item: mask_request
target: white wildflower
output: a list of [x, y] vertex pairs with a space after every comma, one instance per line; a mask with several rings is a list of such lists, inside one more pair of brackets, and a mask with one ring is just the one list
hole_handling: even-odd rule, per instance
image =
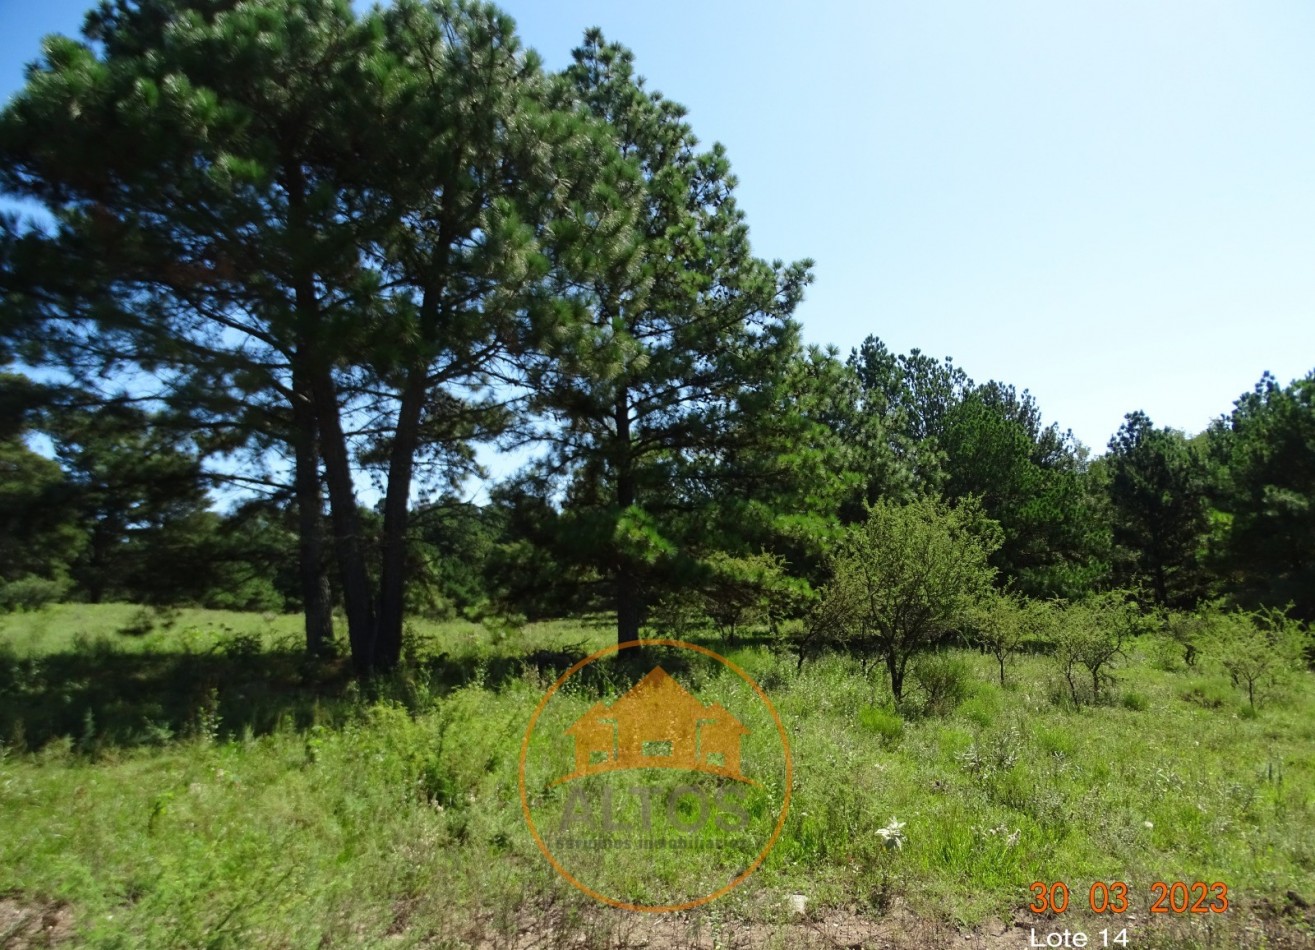
[[902, 830], [905, 824], [892, 817], [887, 827], [879, 829], [877, 833], [882, 836], [884, 843], [887, 848], [901, 849], [904, 842], [905, 836]]

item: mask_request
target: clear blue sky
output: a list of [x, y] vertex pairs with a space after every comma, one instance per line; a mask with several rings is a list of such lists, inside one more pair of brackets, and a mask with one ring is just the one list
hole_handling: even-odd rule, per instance
[[[1198, 432], [1268, 369], [1285, 382], [1315, 367], [1315, 5], [1305, 2], [1092, 0], [957, 2], [634, 2], [506, 0], [526, 42], [557, 69], [590, 24], [632, 47], [650, 84], [688, 106], [699, 137], [728, 146], [758, 254], [771, 258], [815, 257], [817, 279], [799, 313], [809, 340], [849, 348], [873, 332], [895, 349], [950, 355], [976, 379], [997, 378], [1034, 391], [1045, 414], [1100, 451], [1127, 411], [1144, 408], [1156, 423]], [[86, 0], [0, 0], [0, 98], [13, 93], [44, 32], [76, 32]]]

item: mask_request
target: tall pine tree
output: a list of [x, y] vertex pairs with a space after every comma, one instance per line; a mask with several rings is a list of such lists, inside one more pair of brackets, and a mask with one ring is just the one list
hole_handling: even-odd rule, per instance
[[661, 585], [661, 575], [686, 555], [678, 531], [688, 487], [713, 470], [745, 426], [735, 415], [750, 408], [744, 394], [775, 374], [797, 349], [797, 328], [790, 317], [809, 278], [809, 262], [770, 264], [753, 256], [725, 151], [718, 145], [701, 152], [681, 106], [646, 88], [629, 51], [591, 30], [565, 74], [573, 99], [611, 128], [608, 159], [619, 157], [630, 170], [599, 203], [575, 205], [572, 279], [560, 292], [577, 310], [574, 332], [550, 342], [527, 376], [537, 410], [549, 421], [541, 435], [553, 446], [549, 465], [566, 483], [565, 501], [579, 538], [589, 538], [592, 560], [612, 583], [619, 643], [637, 639], [645, 605]]

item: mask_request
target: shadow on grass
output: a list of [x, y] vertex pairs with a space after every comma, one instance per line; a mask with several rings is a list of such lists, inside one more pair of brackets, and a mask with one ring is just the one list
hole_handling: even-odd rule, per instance
[[[545, 688], [590, 652], [584, 645], [522, 653], [423, 656], [393, 674], [361, 682], [354, 677], [348, 659], [314, 660], [295, 649], [226, 653], [219, 651], [123, 651], [101, 642], [79, 649], [27, 658], [0, 653], [0, 744], [14, 751], [35, 751], [55, 740], [67, 740], [74, 750], [91, 754], [115, 748], [163, 745], [175, 740], [203, 736], [222, 739], [266, 735], [282, 729], [304, 730], [313, 725], [338, 726], [372, 702], [391, 699], [417, 711], [431, 707], [435, 699], [472, 682], [497, 692], [513, 682], [528, 681]], [[685, 651], [647, 648], [626, 650], [583, 667], [573, 677], [583, 689], [600, 696], [625, 690], [657, 664], [672, 673], [690, 671], [700, 660]]]

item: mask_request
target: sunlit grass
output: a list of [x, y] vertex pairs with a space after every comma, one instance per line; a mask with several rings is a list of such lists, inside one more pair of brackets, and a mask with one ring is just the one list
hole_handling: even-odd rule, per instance
[[[571, 661], [612, 641], [605, 621], [540, 623], [512, 641], [465, 623], [412, 625], [413, 666], [388, 682], [362, 689], [340, 664], [308, 664], [297, 654], [298, 619], [186, 610], [167, 628], [135, 637], [116, 633], [138, 608], [66, 606], [0, 620], [5, 649], [0, 707], [0, 890], [71, 903], [80, 942], [93, 946], [255, 946], [385, 942], [466, 944], [468, 935], [515, 931], [533, 907], [587, 916], [594, 904], [556, 878], [528, 836], [518, 803], [517, 764], [522, 731], [544, 690]], [[963, 653], [973, 675], [967, 700], [942, 718], [896, 711], [879, 676], [845, 657], [823, 657], [796, 671], [794, 658], [743, 646], [725, 651], [767, 689], [789, 730], [795, 763], [794, 801], [781, 841], [757, 875], [731, 896], [699, 912], [710, 919], [774, 919], [787, 894], [806, 894], [812, 907], [843, 907], [878, 916], [898, 900], [917, 913], [970, 925], [1023, 908], [1031, 881], [1065, 881], [1080, 904], [1094, 880], [1128, 882], [1136, 913], [1145, 916], [1152, 881], [1225, 881], [1242, 915], [1294, 893], [1315, 898], [1315, 683], [1304, 673], [1287, 692], [1251, 716], [1243, 696], [1208, 670], [1166, 671], [1149, 662], [1149, 647], [1123, 666], [1107, 704], [1068, 708], [1045, 656], [1021, 657], [1001, 688], [992, 658]], [[691, 687], [718, 692], [716, 667], [690, 669]], [[260, 638], [256, 655], [224, 648], [243, 635]], [[902, 847], [891, 847], [880, 832], [901, 821]], [[678, 859], [663, 854], [657, 873], [679, 874]], [[635, 865], [636, 881], [656, 869]]]

